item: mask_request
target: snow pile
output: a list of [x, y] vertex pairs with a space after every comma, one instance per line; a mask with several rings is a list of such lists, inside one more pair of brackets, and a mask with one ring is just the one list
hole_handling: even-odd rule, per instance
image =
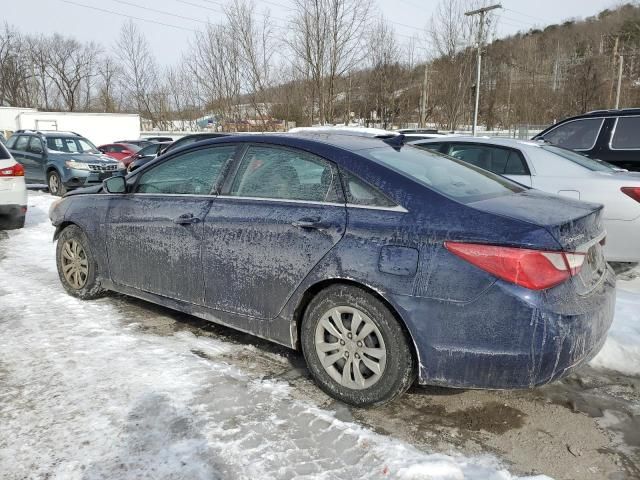
[[618, 285], [615, 317], [606, 342], [599, 354], [589, 363], [596, 368], [606, 368], [630, 375], [640, 375], [640, 277], [630, 281], [618, 280]]
[[257, 374], [243, 371], [225, 361], [225, 355], [247, 347], [184, 332], [166, 335], [145, 331], [136, 320], [156, 314], [111, 297], [85, 303], [65, 294], [56, 275], [52, 229], [45, 215], [52, 197], [31, 194], [27, 228], [0, 240], [0, 466], [3, 479], [36, 478], [85, 479], [215, 479], [219, 478], [250, 479], [384, 478], [446, 480], [460, 479], [505, 480], [514, 479], [492, 456], [477, 458], [425, 453], [403, 442], [373, 432], [354, 423], [337, 420], [332, 413], [305, 402], [291, 399], [289, 386], [282, 382], [260, 380]]

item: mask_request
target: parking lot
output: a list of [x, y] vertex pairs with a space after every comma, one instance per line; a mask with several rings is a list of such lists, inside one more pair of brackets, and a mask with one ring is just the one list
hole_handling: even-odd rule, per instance
[[[560, 479], [638, 478], [640, 474], [640, 377], [631, 375], [637, 367], [637, 326], [640, 321], [640, 280], [633, 271], [620, 278], [616, 321], [601, 357], [564, 380], [530, 391], [467, 391], [437, 388], [416, 388], [388, 406], [369, 410], [349, 408], [325, 396], [312, 382], [300, 354], [208, 322], [128, 297], [112, 295], [99, 300], [83, 302], [65, 294], [57, 277], [51, 226], [46, 214], [53, 196], [30, 191], [27, 225], [22, 231], [0, 232], [0, 299], [0, 462], [3, 478], [310, 478], [503, 479], [538, 474]], [[629, 376], [606, 369], [607, 365], [627, 372]]]

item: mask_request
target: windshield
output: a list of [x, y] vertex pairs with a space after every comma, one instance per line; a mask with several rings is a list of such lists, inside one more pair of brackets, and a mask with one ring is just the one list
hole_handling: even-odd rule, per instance
[[157, 154], [162, 145], [160, 144], [153, 144], [145, 147], [140, 150], [139, 153], [144, 156]]
[[558, 155], [579, 165], [592, 171], [611, 172], [622, 170], [613, 165], [601, 160], [588, 158], [570, 150], [550, 145], [541, 145], [541, 149]]
[[134, 153], [138, 152], [143, 148], [139, 146], [132, 144], [124, 144], [128, 150], [129, 150]]
[[84, 138], [80, 137], [47, 137], [47, 146], [49, 150], [54, 151], [68, 153], [100, 153], [96, 147], [91, 142]]
[[521, 192], [525, 190], [522, 186], [502, 177], [481, 169], [462, 161], [441, 154], [411, 146], [405, 146], [398, 151], [390, 148], [376, 148], [358, 152], [370, 159], [383, 164], [416, 180], [430, 188], [463, 203], [468, 203]]

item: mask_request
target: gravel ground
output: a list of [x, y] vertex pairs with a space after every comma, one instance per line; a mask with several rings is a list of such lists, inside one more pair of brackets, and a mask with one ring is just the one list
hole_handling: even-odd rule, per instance
[[[347, 407], [328, 398], [312, 384], [300, 354], [241, 333], [141, 301], [117, 295], [86, 303], [67, 296], [58, 283], [46, 209], [52, 198], [32, 192], [27, 229], [0, 235], [0, 478], [133, 478], [307, 478], [508, 479], [518, 475], [546, 475], [559, 479], [640, 479], [640, 378], [588, 366], [561, 382], [529, 391], [467, 391], [436, 388], [414, 388], [400, 400], [382, 408], [364, 410]], [[633, 274], [625, 277], [633, 292], [638, 281]]]

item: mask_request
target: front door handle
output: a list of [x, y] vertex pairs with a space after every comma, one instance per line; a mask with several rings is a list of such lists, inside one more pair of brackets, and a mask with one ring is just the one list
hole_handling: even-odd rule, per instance
[[200, 219], [198, 217], [194, 217], [192, 214], [188, 213], [181, 215], [175, 219], [174, 218], [174, 223], [178, 224], [183, 225], [195, 224], [200, 222]]
[[320, 222], [320, 217], [314, 218], [303, 218], [293, 222], [291, 225], [298, 228], [307, 229], [314, 229], [321, 230], [326, 227]]

